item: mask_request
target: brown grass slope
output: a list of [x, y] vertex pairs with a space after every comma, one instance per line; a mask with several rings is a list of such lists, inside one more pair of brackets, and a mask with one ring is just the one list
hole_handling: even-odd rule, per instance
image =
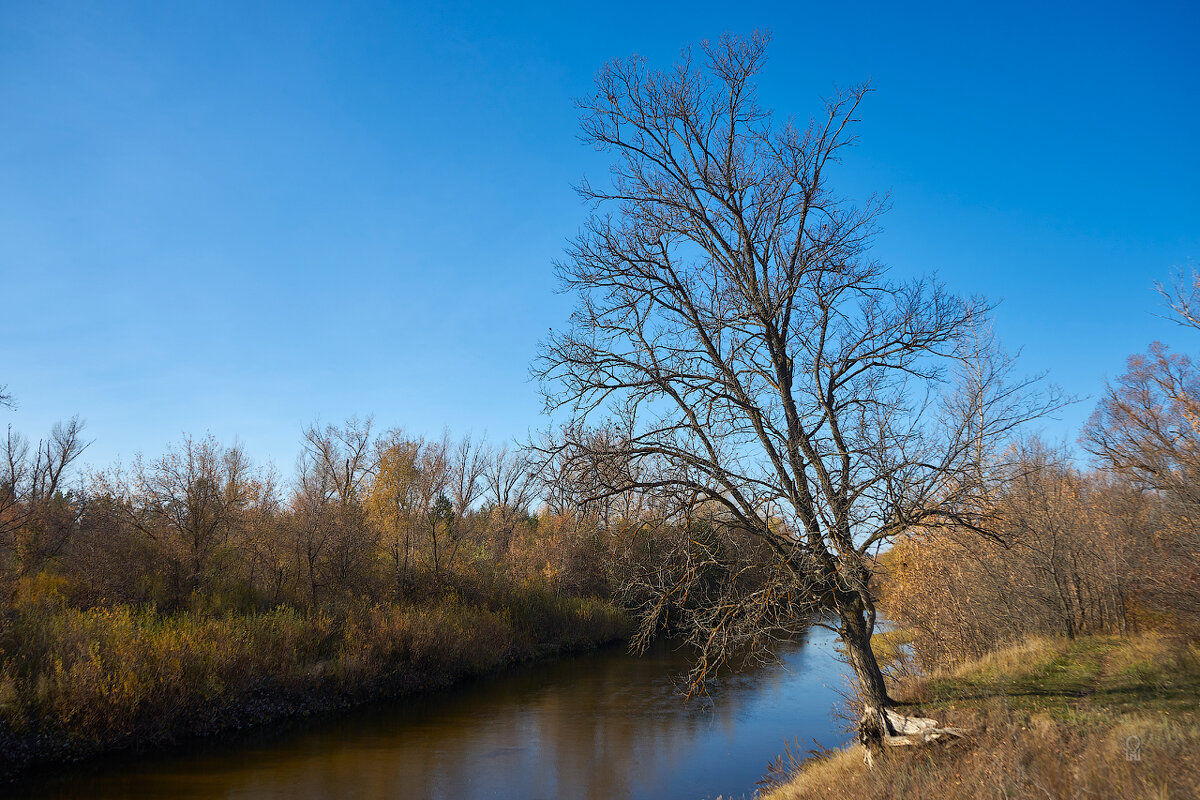
[[867, 769], [856, 747], [806, 762], [788, 782], [762, 794], [766, 800], [861, 798], [1052, 798], [1200, 798], [1200, 646], [1152, 634], [1135, 638], [1095, 637], [1067, 640], [1037, 639], [993, 653], [949, 671], [922, 677], [909, 676], [898, 682], [906, 713], [929, 716], [972, 731], [968, 739], [941, 747], [893, 749], [876, 769]]

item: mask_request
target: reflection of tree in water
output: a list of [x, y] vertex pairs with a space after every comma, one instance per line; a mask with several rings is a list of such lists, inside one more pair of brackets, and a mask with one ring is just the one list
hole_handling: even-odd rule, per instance
[[[505, 674], [483, 678], [448, 691], [410, 698], [356, 713], [262, 743], [165, 761], [106, 778], [93, 775], [87, 781], [88, 796], [204, 796], [324, 798], [343, 797], [414, 797], [615, 798], [670, 790], [682, 771], [691, 771], [706, 738], [717, 730], [730, 737], [738, 729], [740, 713], [751, 699], [775, 696], [789, 672], [778, 665], [752, 665], [713, 684], [711, 696], [684, 701], [676, 682], [689, 666], [689, 655], [660, 642], [641, 658], [616, 650], [517, 669]], [[789, 645], [793, 666], [805, 668], [795, 657], [803, 643]], [[70, 796], [79, 786], [63, 785], [63, 796]], [[762, 751], [763, 763], [772, 751]]]

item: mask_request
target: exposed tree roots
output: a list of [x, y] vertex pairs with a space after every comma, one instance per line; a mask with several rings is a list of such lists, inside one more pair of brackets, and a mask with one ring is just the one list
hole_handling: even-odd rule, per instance
[[918, 746], [937, 744], [964, 738], [967, 731], [954, 727], [941, 727], [936, 719], [906, 716], [891, 709], [867, 706], [859, 724], [859, 738], [864, 750], [864, 761], [869, 766], [874, 766], [875, 757], [882, 756], [885, 747]]

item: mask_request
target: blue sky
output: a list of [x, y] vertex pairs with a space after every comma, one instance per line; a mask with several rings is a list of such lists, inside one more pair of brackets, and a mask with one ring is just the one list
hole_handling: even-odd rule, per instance
[[[610, 3], [606, 4], [58, 3], [7, 1], [0, 8], [0, 286], [3, 299], [0, 376], [20, 402], [0, 419], [33, 436], [76, 412], [87, 420], [92, 465], [158, 451], [185, 432], [241, 439], [253, 456], [290, 472], [303, 424], [374, 412], [379, 424], [436, 434], [445, 426], [504, 439], [540, 426], [540, 402], [526, 371], [540, 336], [566, 319], [570, 299], [555, 294], [550, 265], [588, 214], [570, 187], [584, 176], [603, 178], [605, 158], [578, 143], [573, 98], [587, 92], [597, 67], [635, 52], [667, 67], [684, 45], [723, 33], [770, 29], [774, 38], [759, 97], [779, 113], [808, 117], [832, 87], [870, 79], [875, 90], [861, 111], [860, 143], [836, 174], [837, 185], [852, 198], [890, 190], [893, 204], [874, 252], [901, 276], [935, 271], [954, 289], [1000, 299], [996, 329], [1029, 371], [1047, 370], [1067, 391], [1094, 397], [1129, 355], [1156, 339], [1196, 352], [1196, 335], [1158, 318], [1153, 283], [1200, 262], [1200, 88], [1200, 4], [1116, 4]], [[1094, 404], [1088, 399], [1046, 427], [1050, 436], [1071, 439]]]

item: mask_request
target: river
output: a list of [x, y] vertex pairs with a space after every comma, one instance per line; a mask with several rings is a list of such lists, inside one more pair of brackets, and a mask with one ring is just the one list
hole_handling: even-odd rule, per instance
[[840, 700], [845, 669], [836, 657], [833, 634], [815, 627], [806, 637], [783, 648], [779, 661], [727, 679], [703, 701], [683, 702], [674, 682], [687, 665], [686, 656], [663, 642], [641, 657], [617, 648], [516, 668], [441, 691], [391, 701], [340, 714], [191, 745], [183, 752], [146, 757], [118, 756], [37, 776], [13, 788], [33, 798], [211, 798], [313, 800], [398, 798], [529, 800], [533, 798], [654, 798], [658, 800], [751, 796], [768, 760], [781, 751], [785, 738], [834, 747], [849, 737], [831, 711]]

